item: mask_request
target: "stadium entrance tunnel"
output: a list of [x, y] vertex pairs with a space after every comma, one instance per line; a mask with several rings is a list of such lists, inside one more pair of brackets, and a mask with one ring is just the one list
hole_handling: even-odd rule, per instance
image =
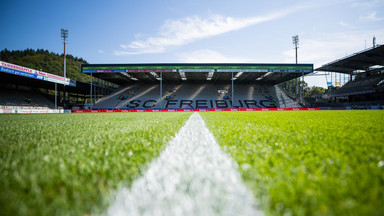
[[[212, 108], [212, 109], [216, 108], [220, 109], [225, 108], [276, 108], [276, 104], [271, 100], [262, 100], [258, 101], [254, 100], [234, 100], [234, 103], [230, 100], [167, 100], [163, 108], [168, 109], [199, 109]], [[156, 105], [159, 104], [157, 100], [148, 100], [144, 101], [138, 100], [132, 100], [127, 103], [127, 108], [136, 109], [144, 108], [147, 109], [156, 108]]]

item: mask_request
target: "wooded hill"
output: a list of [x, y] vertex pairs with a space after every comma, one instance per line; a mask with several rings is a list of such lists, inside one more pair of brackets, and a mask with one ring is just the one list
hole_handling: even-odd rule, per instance
[[[5, 49], [0, 52], [0, 60], [10, 63], [38, 70], [57, 75], [62, 76], [64, 75], [63, 70], [63, 54], [60, 55], [56, 53], [50, 52], [48, 50], [38, 49], [36, 50], [32, 49], [18, 50], [10, 51]], [[86, 75], [81, 73], [81, 64], [87, 64], [87, 61], [81, 58], [75, 57], [70, 54], [66, 54], [66, 77], [77, 81], [86, 82], [90, 82], [90, 77]]]

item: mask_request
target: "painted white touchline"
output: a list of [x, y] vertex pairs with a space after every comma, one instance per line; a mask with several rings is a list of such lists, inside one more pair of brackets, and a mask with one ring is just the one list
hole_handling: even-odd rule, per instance
[[257, 204], [251, 191], [249, 191], [243, 183], [237, 168], [237, 163], [222, 150], [198, 113], [193, 113], [186, 123], [175, 136], [157, 159], [150, 163], [147, 171], [138, 179], [134, 181], [130, 189], [124, 188], [117, 192], [115, 198], [105, 214], [113, 216], [130, 215], [231, 215], [265, 215], [257, 209]]

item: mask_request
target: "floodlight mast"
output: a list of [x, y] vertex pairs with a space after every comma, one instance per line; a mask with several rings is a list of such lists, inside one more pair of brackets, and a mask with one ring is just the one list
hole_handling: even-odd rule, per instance
[[296, 65], [298, 62], [298, 58], [297, 51], [299, 43], [299, 39], [298, 35], [296, 35], [292, 37], [292, 41], [294, 46], [295, 46], [296, 56]]
[[[297, 51], [299, 42], [299, 38], [298, 35], [296, 35], [292, 37], [292, 41], [295, 48], [296, 64], [298, 64], [298, 56]], [[298, 78], [296, 78], [296, 98], [297, 98], [299, 93], [298, 90]]]
[[63, 39], [64, 43], [64, 76], [66, 79], [66, 40], [68, 37], [68, 30], [66, 29], [61, 29], [61, 38]]
[[[66, 29], [61, 29], [61, 37], [64, 41], [64, 68], [63, 72], [64, 74], [64, 78], [66, 78], [66, 40], [68, 37], [68, 30]], [[65, 101], [67, 98], [66, 99], [65, 84], [63, 90], [64, 101], [64, 105], [65, 105]]]
[[[297, 50], [299, 47], [298, 48], [299, 42], [299, 37], [300, 36], [296, 35], [292, 37], [292, 41], [294, 46], [295, 46], [296, 63], [297, 65], [298, 63], [298, 54]], [[302, 81], [301, 96], [300, 94], [301, 98], [301, 101], [304, 105], [304, 72], [302, 72]], [[298, 79], [296, 79], [296, 95], [298, 95]]]

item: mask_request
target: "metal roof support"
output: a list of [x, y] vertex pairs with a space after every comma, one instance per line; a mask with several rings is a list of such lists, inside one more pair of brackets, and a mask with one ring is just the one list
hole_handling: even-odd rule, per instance
[[302, 104], [304, 104], [304, 72], [302, 72], [302, 97], [301, 95], [302, 100]]
[[232, 89], [232, 93], [231, 98], [232, 102], [232, 106], [234, 106], [234, 83], [233, 70], [231, 73], [232, 77], [231, 82], [232, 80], [232, 87], [231, 85]]
[[160, 82], [160, 96], [159, 100], [160, 108], [161, 110], [163, 108], [162, 93], [162, 82], [163, 78], [162, 80], [163, 75], [162, 77], [163, 72], [160, 72], [160, 77], [161, 75]]
[[[98, 86], [98, 82], [94, 82], [97, 84], [95, 85], [94, 86], [94, 100], [96, 104], [97, 98]], [[95, 81], [97, 81], [96, 79]]]
[[55, 109], [57, 109], [57, 84], [55, 81]]
[[93, 89], [92, 84], [93, 84], [92, 81], [92, 74], [93, 74], [91, 71], [91, 79], [90, 92], [90, 98], [91, 110], [92, 108], [92, 87]]

